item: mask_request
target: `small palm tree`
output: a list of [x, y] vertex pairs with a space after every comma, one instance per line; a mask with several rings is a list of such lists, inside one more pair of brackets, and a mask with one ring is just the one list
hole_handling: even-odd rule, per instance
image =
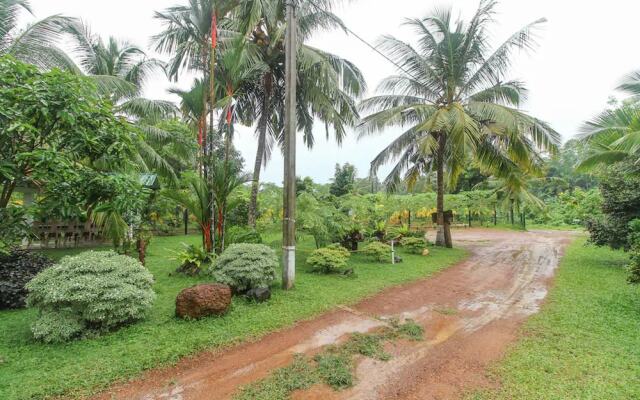
[[64, 51], [60, 49], [57, 45], [66, 27], [77, 23], [74, 19], [58, 15], [51, 16], [33, 23], [21, 30], [18, 26], [18, 17], [22, 11], [32, 13], [29, 0], [0, 0], [0, 55], [10, 55], [26, 63], [33, 64], [43, 69], [50, 69], [56, 67], [77, 71], [77, 67]]
[[213, 222], [210, 210], [210, 205], [212, 201], [207, 184], [201, 177], [194, 175], [183, 177], [182, 181], [186, 187], [182, 189], [165, 189], [162, 193], [163, 196], [176, 202], [188, 210], [190, 214], [194, 216], [201, 230], [203, 246], [205, 250], [209, 253], [213, 252], [214, 246], [213, 239], [211, 235]]
[[362, 136], [384, 131], [391, 126], [405, 127], [404, 132], [374, 159], [371, 166], [373, 176], [380, 166], [394, 159], [397, 163], [385, 182], [392, 191], [402, 179], [411, 186], [420, 174], [435, 172], [437, 179], [437, 246], [452, 246], [444, 233], [444, 205], [445, 173], [453, 184], [467, 160], [472, 157], [483, 170], [498, 176], [507, 176], [518, 170], [529, 171], [538, 163], [540, 151], [556, 152], [560, 136], [545, 123], [517, 109], [527, 93], [522, 82], [504, 79], [512, 61], [514, 51], [531, 49], [534, 43], [533, 32], [544, 20], [537, 20], [516, 32], [493, 52], [488, 51], [488, 25], [492, 23], [496, 1], [482, 1], [474, 17], [468, 22], [454, 22], [451, 9], [438, 9], [426, 18], [409, 20], [405, 23], [417, 33], [416, 46], [390, 36], [384, 36], [379, 45], [400, 68], [399, 73], [384, 80], [377, 89], [383, 94], [362, 101], [361, 110], [371, 113], [358, 125]]

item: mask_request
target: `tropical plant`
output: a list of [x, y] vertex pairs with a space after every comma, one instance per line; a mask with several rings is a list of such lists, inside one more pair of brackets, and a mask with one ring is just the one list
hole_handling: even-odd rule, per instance
[[275, 279], [275, 270], [278, 264], [278, 261], [274, 250], [265, 245], [259, 244], [231, 244], [217, 259], [214, 265], [210, 267], [209, 272], [217, 282], [225, 284], [233, 288], [236, 293], [242, 293], [255, 288], [268, 288]]
[[75, 19], [57, 15], [51, 16], [28, 25], [21, 30], [18, 26], [18, 22], [21, 12], [33, 13], [29, 0], [0, 0], [0, 56], [9, 55], [23, 62], [35, 65], [41, 69], [46, 70], [56, 67], [73, 71], [77, 71], [75, 64], [57, 45], [62, 37], [65, 28], [76, 23]]
[[183, 188], [169, 188], [162, 191], [162, 195], [176, 202], [186, 209], [190, 214], [194, 216], [201, 230], [203, 247], [208, 254], [214, 251], [214, 244], [212, 234], [213, 219], [210, 210], [210, 204], [212, 204], [211, 193], [208, 189], [206, 183], [203, 178], [196, 175], [187, 175], [182, 178]]
[[166, 160], [160, 150], [161, 146], [170, 145], [179, 151], [175, 155], [189, 155], [190, 140], [179, 135], [173, 135], [168, 131], [163, 130], [158, 124], [161, 120], [174, 117], [177, 113], [176, 107], [170, 101], [145, 99], [141, 94], [145, 83], [153, 73], [163, 70], [165, 64], [157, 59], [147, 57], [143, 49], [126, 41], [120, 41], [113, 37], [109, 37], [106, 42], [98, 36], [91, 33], [90, 29], [86, 24], [78, 23], [69, 26], [64, 30], [73, 41], [73, 53], [77, 58], [81, 68], [88, 78], [95, 82], [99, 91], [109, 97], [115, 105], [114, 112], [125, 117], [136, 126], [139, 134], [135, 142], [137, 150], [134, 160], [140, 169], [147, 171], [152, 170], [161, 174], [175, 183], [178, 179], [171, 163]]
[[176, 272], [192, 276], [196, 276], [201, 274], [205, 270], [214, 262], [216, 257], [215, 253], [208, 253], [200, 246], [182, 244], [184, 249], [176, 254], [176, 258], [180, 264]]
[[0, 146], [0, 183], [2, 190], [0, 197], [0, 208], [6, 208], [17, 185], [39, 186], [66, 174], [72, 174], [82, 168], [113, 171], [127, 166], [134, 150], [134, 135], [126, 122], [114, 115], [112, 105], [106, 100], [98, 96], [93, 85], [82, 78], [59, 70], [40, 72], [36, 67], [22, 63], [9, 56], [0, 57], [0, 142], [13, 144], [9, 146]]
[[356, 177], [356, 170], [354, 166], [348, 163], [343, 166], [336, 164], [334, 176], [333, 181], [330, 186], [329, 190], [331, 194], [337, 197], [343, 196], [353, 191]]
[[385, 181], [388, 189], [393, 190], [404, 180], [411, 188], [421, 174], [435, 171], [437, 180], [437, 245], [452, 245], [445, 242], [444, 225], [444, 197], [446, 172], [451, 186], [471, 158], [480, 168], [500, 177], [520, 169], [526, 171], [534, 168], [539, 158], [538, 151], [554, 152], [559, 142], [559, 135], [545, 123], [518, 110], [526, 92], [522, 82], [505, 79], [515, 50], [528, 50], [534, 46], [534, 32], [545, 19], [537, 20], [512, 35], [492, 53], [488, 52], [488, 27], [494, 20], [496, 1], [483, 0], [469, 23], [454, 20], [452, 9], [438, 9], [425, 18], [407, 20], [406, 25], [417, 31], [417, 47], [391, 36], [385, 36], [378, 45], [399, 67], [399, 73], [385, 79], [377, 88], [381, 94], [361, 102], [360, 110], [371, 113], [359, 124], [360, 137], [384, 130], [391, 126], [400, 126], [407, 129], [374, 159], [371, 165], [373, 175], [381, 165], [393, 160], [398, 161]]
[[317, 272], [325, 274], [340, 272], [347, 266], [347, 262], [350, 254], [345, 248], [343, 251], [328, 247], [314, 250], [306, 260], [306, 263], [312, 267], [313, 272]]
[[153, 289], [153, 276], [135, 259], [112, 252], [101, 252], [89, 251], [78, 255], [65, 257], [52, 267], [45, 269], [26, 285], [28, 290], [27, 305], [38, 310], [38, 317], [32, 326], [32, 331], [36, 339], [49, 343], [54, 342], [63, 342], [76, 338], [94, 335], [110, 331], [143, 318], [151, 307], [155, 297]]
[[[336, 2], [332, 0], [320, 0], [312, 2], [301, 2], [297, 9], [298, 22], [297, 83], [297, 106], [298, 128], [304, 132], [303, 141], [311, 148], [314, 143], [313, 130], [314, 122], [318, 120], [325, 124], [329, 136], [329, 128], [333, 128], [336, 141], [340, 144], [345, 136], [347, 127], [355, 125], [359, 116], [354, 101], [366, 91], [365, 79], [359, 69], [351, 62], [345, 59], [305, 44], [313, 34], [321, 30], [334, 29], [345, 29], [342, 21], [331, 12]], [[285, 79], [284, 63], [285, 49], [284, 45], [285, 21], [285, 1], [242, 0], [239, 12], [239, 32], [250, 32], [250, 40], [257, 46], [259, 60], [266, 67], [256, 85], [254, 106], [257, 114], [256, 134], [258, 146], [254, 166], [248, 223], [255, 227], [258, 208], [257, 204], [261, 170], [268, 161], [275, 143], [283, 143], [285, 95], [284, 86]]]
[[261, 236], [259, 232], [250, 228], [241, 226], [230, 226], [227, 230], [225, 237], [226, 245], [237, 243], [242, 243], [261, 244], [263, 241]]
[[26, 284], [44, 269], [53, 265], [53, 261], [44, 255], [24, 250], [14, 250], [5, 255], [0, 255], [0, 310], [19, 308], [24, 307], [27, 294]]

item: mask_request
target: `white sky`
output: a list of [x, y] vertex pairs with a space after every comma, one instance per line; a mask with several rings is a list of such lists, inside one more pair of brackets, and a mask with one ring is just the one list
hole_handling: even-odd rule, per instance
[[[636, 47], [639, 31], [637, 16], [640, 12], [640, 2], [628, 0], [588, 1], [581, 0], [503, 0], [498, 7], [499, 15], [493, 29], [494, 46], [525, 24], [544, 16], [549, 20], [542, 31], [538, 50], [530, 55], [521, 55], [510, 77], [525, 81], [530, 91], [529, 101], [523, 106], [529, 113], [547, 121], [567, 139], [573, 136], [582, 122], [600, 111], [623, 75], [640, 68], [640, 61]], [[53, 14], [62, 14], [81, 18], [89, 23], [93, 32], [104, 37], [111, 35], [128, 40], [141, 46], [149, 46], [149, 37], [162, 29], [152, 17], [154, 10], [160, 10], [185, 0], [30, 0], [36, 16], [40, 18]], [[349, 27], [371, 43], [384, 34], [392, 34], [409, 40], [408, 32], [400, 26], [404, 18], [426, 16], [435, 6], [452, 5], [465, 19], [477, 9], [478, 0], [431, 1], [427, 0], [397, 0], [391, 1], [355, 0], [337, 11]], [[324, 141], [324, 127], [318, 124], [316, 146], [311, 152], [299, 145], [297, 175], [311, 177], [318, 182], [325, 183], [333, 176], [334, 164], [348, 162], [355, 164], [361, 177], [366, 177], [370, 160], [399, 132], [393, 131], [358, 142], [352, 133], [339, 149], [333, 140]], [[355, 39], [340, 32], [319, 34], [310, 44], [353, 60], [364, 73], [372, 94], [380, 79], [394, 72], [394, 67]], [[245, 158], [248, 168], [252, 168], [256, 147], [252, 128], [237, 128], [236, 145]], [[172, 99], [165, 90], [173, 85], [162, 76], [157, 76], [146, 88], [146, 97]], [[265, 181], [281, 183], [283, 162], [277, 151], [262, 176]], [[191, 82], [184, 78], [178, 85], [187, 88]]]

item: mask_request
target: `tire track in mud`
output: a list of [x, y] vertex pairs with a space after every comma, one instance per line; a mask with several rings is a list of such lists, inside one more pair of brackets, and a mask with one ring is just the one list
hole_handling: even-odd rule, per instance
[[330, 344], [340, 343], [356, 332], [365, 333], [385, 325], [389, 319], [411, 319], [425, 327], [425, 340], [421, 342], [400, 341], [389, 345], [387, 350], [394, 358], [385, 362], [363, 358], [357, 360], [355, 387], [337, 393], [322, 384], [307, 391], [293, 394], [295, 399], [451, 399], [458, 398], [469, 388], [493, 384], [484, 376], [487, 365], [501, 357], [505, 349], [516, 337], [517, 329], [528, 316], [538, 311], [547, 293], [547, 289], [564, 248], [570, 240], [570, 234], [555, 232], [510, 232], [469, 229], [456, 232], [455, 240], [472, 252], [468, 259], [428, 279], [387, 290], [350, 308], [343, 307], [285, 330], [271, 334], [254, 343], [246, 343], [218, 353], [206, 353], [180, 362], [176, 367], [147, 373], [142, 379], [113, 388], [96, 398], [103, 399], [183, 400], [188, 399], [229, 399], [239, 387], [263, 378], [275, 369], [288, 364], [296, 353], [314, 355]]

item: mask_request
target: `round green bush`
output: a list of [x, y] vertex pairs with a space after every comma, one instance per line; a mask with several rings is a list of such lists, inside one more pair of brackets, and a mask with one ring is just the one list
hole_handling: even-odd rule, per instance
[[278, 264], [278, 260], [274, 250], [265, 245], [259, 244], [232, 244], [219, 256], [214, 264], [209, 270], [210, 275], [218, 282], [229, 286], [237, 293], [242, 293], [252, 289], [269, 287], [276, 277], [275, 271]]
[[391, 262], [391, 246], [381, 242], [373, 241], [365, 245], [361, 252], [368, 258], [372, 260], [385, 263], [387, 262]]
[[340, 246], [339, 248], [335, 247], [328, 247], [314, 250], [306, 261], [312, 268], [313, 272], [317, 272], [325, 274], [340, 272], [347, 266], [347, 261], [350, 256], [349, 251]]
[[143, 318], [151, 307], [155, 297], [152, 287], [154, 277], [136, 259], [110, 251], [104, 252], [88, 251], [75, 256], [64, 257], [59, 263], [43, 271], [27, 284], [28, 294], [27, 305], [38, 310], [38, 318], [32, 326], [32, 331], [36, 339], [46, 342], [62, 342], [77, 338], [97, 335], [104, 332], [113, 330]]
[[20, 308], [24, 307], [27, 294], [27, 290], [25, 285], [44, 269], [53, 265], [53, 261], [41, 254], [31, 252], [24, 250], [14, 250], [5, 255], [0, 255], [0, 310]]
[[410, 254], [416, 254], [421, 255], [424, 250], [427, 246], [427, 242], [423, 239], [414, 237], [405, 237], [400, 240], [400, 245], [407, 250]]

